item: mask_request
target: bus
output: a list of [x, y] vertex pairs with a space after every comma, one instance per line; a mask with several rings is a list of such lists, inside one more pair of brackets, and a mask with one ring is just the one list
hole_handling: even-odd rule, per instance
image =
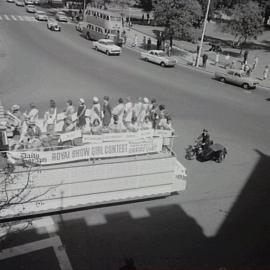
[[116, 13], [105, 10], [92, 7], [87, 7], [84, 14], [84, 18], [85, 24], [82, 30], [82, 36], [89, 40], [97, 40], [105, 38], [109, 38], [113, 40], [117, 45], [122, 45], [122, 39], [119, 37], [122, 32], [122, 19], [121, 15]]

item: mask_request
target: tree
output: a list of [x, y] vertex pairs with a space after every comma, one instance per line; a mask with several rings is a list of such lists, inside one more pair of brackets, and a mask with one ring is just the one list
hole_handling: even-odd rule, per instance
[[197, 0], [156, 0], [154, 3], [154, 13], [155, 19], [157, 24], [166, 26], [166, 32], [174, 33], [174, 36], [178, 38], [183, 40], [194, 41], [196, 38], [196, 32], [200, 27], [200, 23], [202, 15], [202, 9], [200, 5]]
[[237, 4], [232, 11], [232, 20], [227, 23], [228, 30], [234, 35], [237, 45], [239, 45], [241, 50], [240, 53], [242, 53], [243, 44], [244, 45], [248, 39], [255, 39], [261, 34], [263, 30], [262, 25], [262, 11], [258, 4], [250, 0], [247, 4]]
[[140, 0], [140, 5], [143, 9], [144, 11], [148, 12], [152, 10], [153, 9], [152, 0]]

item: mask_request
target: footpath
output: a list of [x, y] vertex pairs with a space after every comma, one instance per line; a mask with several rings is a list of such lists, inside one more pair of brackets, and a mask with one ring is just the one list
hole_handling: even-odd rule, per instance
[[[208, 51], [210, 47], [208, 43], [205, 43], [203, 47], [202, 54], [207, 53], [208, 57], [206, 68], [203, 68], [201, 63], [199, 67], [196, 67], [192, 64], [194, 60], [196, 54], [196, 50], [197, 44], [193, 44], [186, 42], [175, 40], [173, 40], [173, 45], [172, 56], [176, 58], [179, 65], [185, 66], [192, 69], [196, 69], [208, 73], [213, 74], [217, 71], [225, 72], [225, 63], [226, 65], [225, 55], [221, 54], [220, 55], [218, 64], [215, 64], [215, 59], [216, 53]], [[144, 40], [151, 39], [151, 48], [154, 49], [156, 48], [156, 41], [155, 32], [161, 31], [164, 29], [161, 27], [157, 27], [138, 25], [134, 24], [132, 28], [124, 27], [127, 35], [127, 41], [125, 46], [136, 50], [140, 52], [146, 50], [146, 46], [144, 44]], [[258, 65], [254, 71], [252, 72], [251, 77], [258, 79], [260, 86], [270, 89], [270, 71], [266, 80], [262, 80], [263, 70], [266, 64], [270, 65], [270, 56], [269, 58], [269, 64], [267, 59], [264, 65]], [[230, 56], [230, 62], [235, 61], [237, 70], [241, 68], [241, 59], [234, 57]], [[137, 47], [134, 46], [135, 36], [137, 40]], [[264, 57], [265, 62], [265, 56], [255, 55], [259, 57], [259, 59]], [[250, 60], [251, 62], [253, 59], [251, 55]], [[202, 62], [200, 58], [200, 63]]]

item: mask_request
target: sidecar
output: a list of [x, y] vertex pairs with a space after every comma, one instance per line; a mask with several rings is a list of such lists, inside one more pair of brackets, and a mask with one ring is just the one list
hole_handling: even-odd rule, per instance
[[218, 163], [221, 163], [224, 159], [227, 153], [227, 150], [223, 145], [215, 143], [211, 145], [210, 145], [201, 152], [197, 157], [198, 160], [203, 162], [206, 161], [212, 160]]

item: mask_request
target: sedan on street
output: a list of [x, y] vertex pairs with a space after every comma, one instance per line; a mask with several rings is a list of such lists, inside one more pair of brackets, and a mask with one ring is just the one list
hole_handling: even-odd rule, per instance
[[61, 31], [61, 28], [58, 22], [54, 19], [50, 18], [49, 20], [48, 18], [47, 24], [47, 28], [51, 30], [52, 31]]
[[7, 0], [8, 3], [14, 3], [16, 1], [14, 0]]
[[20, 0], [16, 0], [15, 5], [16, 3], [16, 6], [24, 7], [25, 6], [24, 2]]
[[24, 0], [25, 5], [33, 5], [34, 4], [33, 0]]
[[35, 14], [35, 19], [39, 21], [48, 21], [48, 17], [44, 11], [37, 11]]
[[121, 53], [121, 48], [119, 46], [115, 45], [113, 41], [109, 39], [101, 39], [97, 41], [94, 41], [93, 44], [93, 48], [98, 51], [98, 50], [103, 52], [107, 54], [108, 55], [120, 55]]
[[36, 11], [36, 9], [34, 5], [27, 5], [26, 8], [26, 12], [31, 13], [35, 13]]
[[244, 71], [242, 70], [237, 70], [229, 69], [231, 70], [227, 70], [227, 72], [216, 72], [215, 74], [215, 78], [220, 81], [223, 82], [234, 84], [242, 87], [245, 89], [249, 89], [254, 88], [254, 90], [259, 83], [258, 80], [255, 79], [251, 77], [248, 77]]
[[68, 18], [64, 12], [59, 11], [59, 12], [56, 13], [56, 19], [61, 22], [68, 22]]
[[149, 50], [151, 51], [141, 53], [141, 57], [143, 60], [155, 63], [163, 67], [167, 67], [170, 66], [174, 67], [176, 65], [177, 61], [177, 60], [172, 57], [168, 56], [167, 56], [165, 52], [161, 50]]

